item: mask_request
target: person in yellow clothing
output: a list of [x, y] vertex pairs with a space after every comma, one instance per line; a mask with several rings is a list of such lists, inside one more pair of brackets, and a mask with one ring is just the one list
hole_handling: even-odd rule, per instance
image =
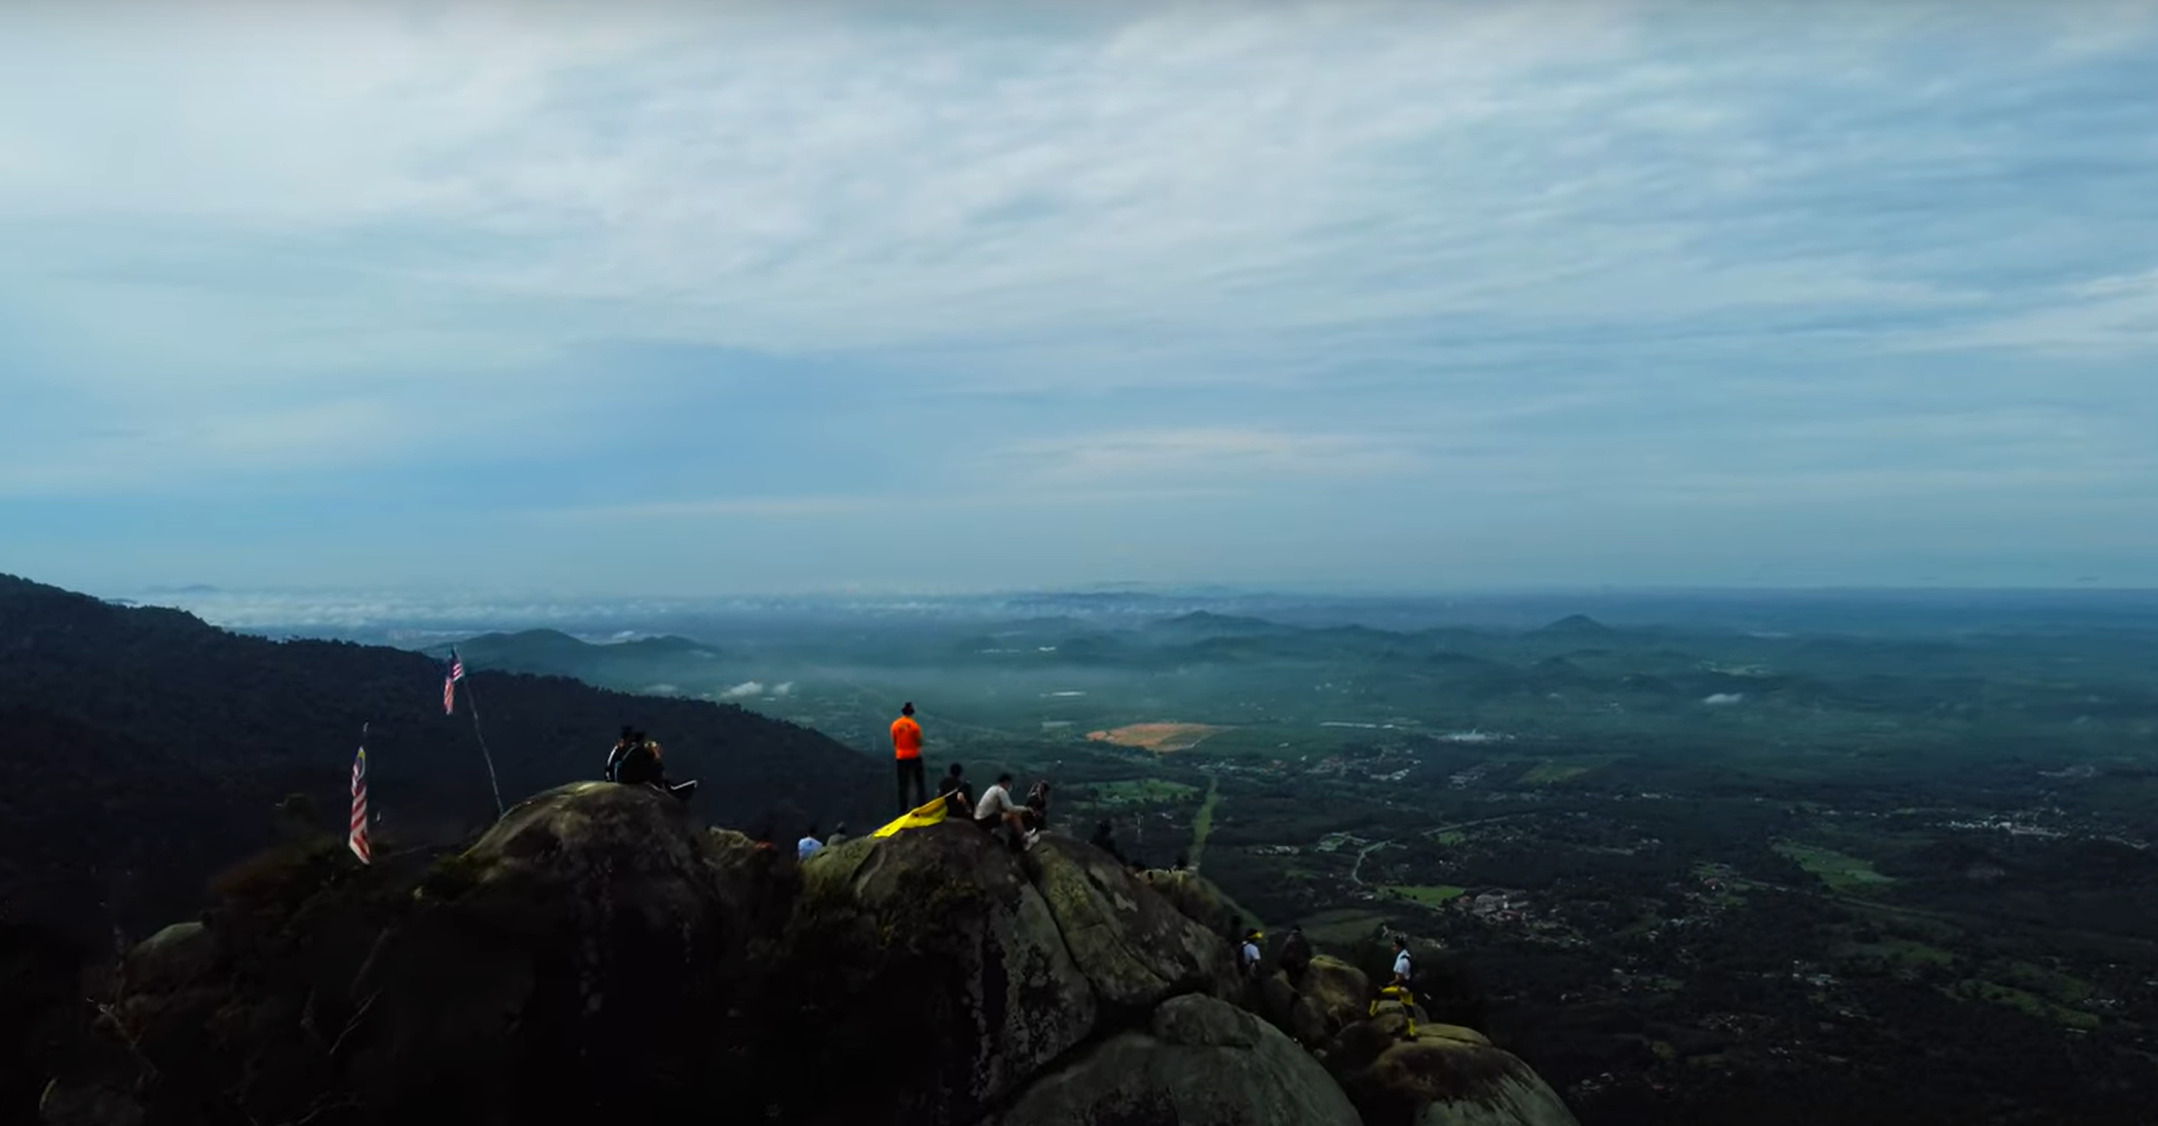
[[[915, 707], [911, 701], [903, 705], [900, 716], [890, 725], [895, 758], [899, 804], [902, 813], [926, 803], [927, 798], [921, 755], [923, 737], [919, 723], [914, 718]], [[909, 800], [910, 786], [913, 797]]]

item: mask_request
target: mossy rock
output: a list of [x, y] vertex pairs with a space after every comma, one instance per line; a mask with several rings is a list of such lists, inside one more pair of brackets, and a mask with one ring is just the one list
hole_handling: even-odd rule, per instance
[[870, 1121], [973, 1121], [1093, 1033], [1100, 1007], [1095, 992], [1067, 949], [1054, 914], [1014, 853], [969, 823], [948, 822], [877, 839], [851, 841], [802, 865], [803, 886], [774, 975], [799, 984], [774, 1043], [803, 1044], [850, 1075], [849, 1081], [804, 1094], [814, 1104], [809, 1117]]
[[1209, 991], [1225, 995], [1235, 987], [1233, 957], [1227, 943], [1174, 908], [1152, 888], [1134, 878], [1102, 850], [1059, 836], [1043, 836], [1025, 854], [1025, 865], [1045, 900], [1073, 959], [1105, 1004], [1143, 1010], [1176, 993]]
[[1535, 1072], [1513, 1055], [1491, 1046], [1480, 1033], [1454, 1026], [1437, 1025], [1419, 1029], [1415, 1039], [1394, 1041], [1369, 1064], [1343, 1078], [1343, 1086], [1358, 1107], [1367, 1126], [1578, 1126], [1574, 1117], [1556, 1093]]
[[1119, 1033], [1027, 1088], [1002, 1120], [1002, 1126], [1360, 1126], [1354, 1107], [1317, 1062], [1274, 1027], [1220, 1000], [1198, 994], [1169, 999], [1156, 1010], [1147, 1030]]

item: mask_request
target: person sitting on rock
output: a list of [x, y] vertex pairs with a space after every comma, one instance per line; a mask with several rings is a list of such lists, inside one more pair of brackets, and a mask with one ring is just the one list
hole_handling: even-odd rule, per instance
[[1030, 789], [1025, 802], [1025, 818], [1029, 828], [1030, 836], [1046, 829], [1047, 813], [1050, 785], [1046, 780], [1038, 780]]
[[938, 794], [947, 801], [947, 816], [958, 818], [973, 816], [975, 808], [975, 797], [970, 783], [965, 780], [963, 764], [951, 763], [947, 774], [938, 782]]
[[609, 752], [603, 770], [603, 780], [611, 782], [620, 782], [618, 774], [621, 763], [631, 749], [642, 741], [643, 736], [628, 725], [624, 725], [620, 731], [617, 742]]
[[1310, 964], [1314, 954], [1299, 925], [1292, 925], [1284, 939], [1276, 960], [1293, 983], [1299, 981]]
[[1014, 777], [1007, 772], [999, 775], [995, 783], [984, 792], [974, 812], [975, 823], [985, 830], [994, 833], [1000, 826], [1005, 830], [1007, 843], [1015, 852], [1030, 844], [1020, 808], [1008, 793]]
[[614, 752], [609, 755], [608, 772], [610, 780], [622, 784], [652, 786], [685, 801], [691, 797], [699, 783], [694, 780], [672, 784], [666, 778], [661, 744], [639, 732], [626, 728]]
[[806, 829], [803, 837], [797, 843], [797, 855], [798, 861], [805, 861], [825, 846], [818, 838], [816, 825], [812, 824]]
[[847, 827], [844, 821], [836, 822], [833, 832], [825, 839], [824, 848], [836, 848], [847, 839]]

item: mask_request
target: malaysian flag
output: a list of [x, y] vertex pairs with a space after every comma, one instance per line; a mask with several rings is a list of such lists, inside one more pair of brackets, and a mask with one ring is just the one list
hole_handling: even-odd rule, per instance
[[454, 713], [455, 689], [456, 683], [464, 678], [465, 672], [461, 659], [453, 648], [443, 690], [443, 702], [446, 714]]
[[356, 755], [352, 770], [351, 787], [352, 801], [348, 842], [350, 848], [363, 864], [371, 864], [371, 847], [367, 827], [366, 755], [363, 742]]

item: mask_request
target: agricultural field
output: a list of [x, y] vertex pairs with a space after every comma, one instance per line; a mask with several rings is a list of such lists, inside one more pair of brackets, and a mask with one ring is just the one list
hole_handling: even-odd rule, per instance
[[[1510, 1046], [1566, 1092], [1585, 1125], [1748, 1120], [1725, 1112], [1884, 1099], [1910, 1122], [1950, 1106], [1970, 1122], [2038, 1122], [2059, 1105], [2055, 1076], [2075, 1073], [2091, 1092], [2158, 1092], [2158, 679], [2158, 616], [2142, 633], [2047, 619], [1956, 633], [1931, 616], [1898, 620], [1872, 607], [1828, 627], [1622, 629], [1575, 617], [1524, 630], [1342, 628], [1201, 616], [1083, 627], [1063, 618], [1015, 621], [960, 637], [887, 633], [841, 645], [681, 643], [679, 668], [654, 664], [668, 647], [644, 646], [622, 676], [736, 697], [879, 754], [896, 700], [917, 700], [931, 760], [1054, 781], [1053, 825], [1081, 834], [1106, 821], [1121, 852], [1144, 865], [1197, 867], [1272, 935], [1295, 923], [1325, 950], [1373, 960], [1390, 931], [1443, 947], [1432, 1005]], [[605, 656], [554, 645], [602, 680]]]

